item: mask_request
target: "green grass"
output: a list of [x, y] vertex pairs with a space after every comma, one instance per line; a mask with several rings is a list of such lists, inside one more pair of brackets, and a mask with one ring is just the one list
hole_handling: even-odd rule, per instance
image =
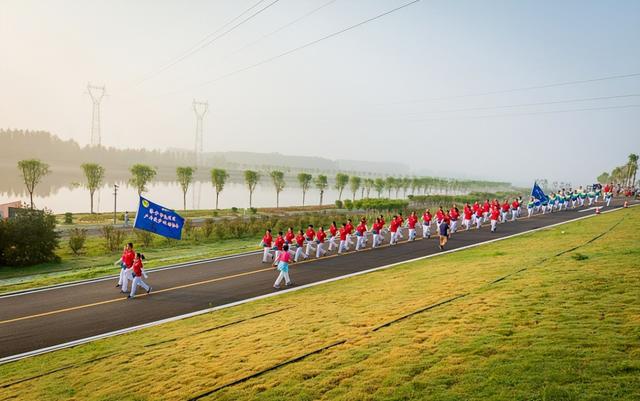
[[[636, 400], [640, 398], [640, 236], [640, 208], [623, 210], [447, 255], [435, 257], [230, 308], [184, 320], [0, 366], [0, 385], [64, 368], [69, 368], [2, 389], [0, 399], [41, 400], [179, 400], [188, 398], [342, 339], [345, 343], [212, 394], [206, 399], [227, 400], [415, 400]], [[460, 294], [468, 295], [372, 332], [375, 327]], [[289, 309], [212, 331], [198, 333], [205, 329], [282, 308]], [[586, 242], [615, 226], [612, 231], [590, 243]], [[582, 244], [577, 250], [553, 256]]]

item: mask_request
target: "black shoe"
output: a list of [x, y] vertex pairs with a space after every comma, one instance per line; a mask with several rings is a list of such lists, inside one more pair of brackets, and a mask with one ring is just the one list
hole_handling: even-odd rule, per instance
[[133, 299], [133, 298], [130, 294], [129, 296], [128, 294], [127, 299]]
[[440, 250], [444, 250], [444, 247], [441, 245], [439, 246]]
[[149, 287], [148, 291], [147, 289], [147, 294], [149, 294], [151, 292], [152, 288], [153, 287]]
[[121, 286], [119, 285], [121, 284], [116, 284], [115, 286], [116, 288]]

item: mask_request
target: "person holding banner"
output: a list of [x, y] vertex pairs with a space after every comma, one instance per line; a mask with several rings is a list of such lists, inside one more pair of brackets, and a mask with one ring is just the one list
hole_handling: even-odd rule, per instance
[[288, 251], [290, 246], [284, 244], [282, 251], [276, 257], [274, 263], [277, 264], [277, 270], [280, 272], [273, 286], [276, 290], [280, 288], [280, 284], [284, 278], [285, 281], [285, 286], [291, 286], [292, 284], [288, 273], [289, 271], [289, 262], [291, 261], [291, 257]]
[[148, 276], [144, 270], [142, 260], [146, 259], [142, 253], [136, 253], [136, 257], [132, 267], [133, 277], [132, 287], [130, 293], [127, 297], [128, 299], [132, 299], [136, 296], [137, 287], [140, 286], [145, 289], [148, 295], [151, 291], [153, 289], [142, 280], [142, 275], [144, 278], [148, 278]]

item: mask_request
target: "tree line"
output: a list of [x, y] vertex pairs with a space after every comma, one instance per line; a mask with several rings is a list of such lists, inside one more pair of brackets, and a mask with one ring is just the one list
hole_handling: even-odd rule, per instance
[[638, 168], [639, 155], [631, 153], [628, 157], [627, 162], [621, 166], [616, 167], [610, 172], [604, 172], [597, 177], [597, 181], [602, 184], [612, 183], [626, 187], [631, 187], [636, 185], [636, 176]]

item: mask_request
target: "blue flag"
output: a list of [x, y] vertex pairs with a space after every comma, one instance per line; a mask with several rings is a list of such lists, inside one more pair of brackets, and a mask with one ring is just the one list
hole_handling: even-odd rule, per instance
[[534, 185], [531, 192], [531, 196], [537, 200], [541, 201], [542, 202], [548, 201], [548, 198], [540, 187], [537, 183], [538, 182], [534, 182]]
[[151, 232], [168, 238], [181, 239], [182, 227], [185, 219], [179, 215], [174, 211], [154, 203], [140, 196], [139, 206], [134, 223], [134, 228]]

